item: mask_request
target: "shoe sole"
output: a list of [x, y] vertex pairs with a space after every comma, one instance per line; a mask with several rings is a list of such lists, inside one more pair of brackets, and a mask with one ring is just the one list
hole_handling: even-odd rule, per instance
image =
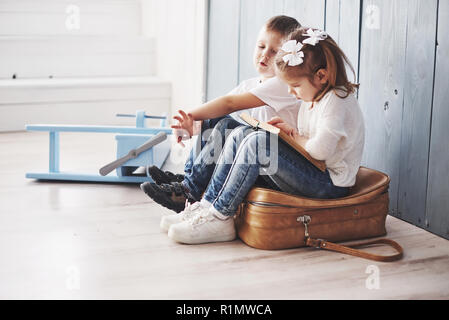
[[146, 182], [140, 185], [141, 190], [148, 196], [152, 199], [157, 203], [166, 208], [176, 212], [177, 214], [185, 209], [185, 205], [176, 205], [172, 203], [169, 203], [171, 199], [167, 199], [167, 197], [161, 196], [160, 193], [152, 188], [151, 184], [150, 184]]
[[162, 222], [164, 221], [161, 221], [160, 226], [161, 231], [165, 233], [169, 233], [168, 232], [170, 225], [171, 224], [166, 224]]
[[160, 226], [161, 231], [165, 233], [168, 233], [169, 229], [172, 224], [171, 224], [167, 222], [165, 222], [165, 219], [161, 219]]
[[177, 236], [173, 231], [173, 229], [169, 228], [168, 233], [168, 237], [173, 240], [184, 244], [203, 244], [208, 243], [223, 242], [227, 242], [232, 241], [236, 239], [236, 235], [235, 233], [227, 235], [216, 236], [203, 239], [188, 239]]

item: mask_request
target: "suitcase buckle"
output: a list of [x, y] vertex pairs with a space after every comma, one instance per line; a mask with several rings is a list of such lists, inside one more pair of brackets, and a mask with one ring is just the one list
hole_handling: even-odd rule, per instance
[[297, 218], [297, 222], [302, 222], [304, 224], [305, 238], [307, 238], [309, 237], [308, 228], [308, 224], [310, 223], [311, 219], [311, 217], [307, 215], [305, 215]]

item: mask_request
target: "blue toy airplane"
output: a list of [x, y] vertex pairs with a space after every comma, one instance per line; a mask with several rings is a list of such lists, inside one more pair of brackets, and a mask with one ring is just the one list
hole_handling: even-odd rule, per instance
[[[145, 111], [140, 110], [134, 115], [118, 114], [119, 117], [136, 117], [136, 127], [116, 126], [67, 125], [26, 125], [26, 130], [33, 131], [44, 131], [49, 132], [49, 171], [42, 173], [27, 173], [26, 178], [42, 180], [61, 180], [78, 181], [140, 183], [152, 180], [148, 173], [144, 176], [138, 176], [131, 174], [139, 167], [148, 167], [153, 165], [161, 167], [170, 152], [170, 141], [165, 138], [172, 132], [171, 128], [165, 127], [166, 123], [166, 116], [151, 116], [145, 115]], [[117, 143], [117, 159], [101, 168], [98, 175], [67, 172], [61, 172], [59, 169], [59, 132], [84, 132], [107, 133], [117, 133], [116, 137]], [[161, 120], [160, 127], [154, 127], [150, 128], [145, 126], [145, 118], [157, 119]], [[116, 175], [110, 173], [116, 169]]]

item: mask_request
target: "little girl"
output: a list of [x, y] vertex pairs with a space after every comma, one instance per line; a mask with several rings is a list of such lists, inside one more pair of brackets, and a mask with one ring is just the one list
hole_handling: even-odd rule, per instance
[[[289, 134], [315, 158], [326, 162], [327, 170], [322, 172], [284, 142], [279, 141], [275, 149], [268, 133], [264, 131], [255, 131], [246, 136], [242, 134], [243, 127], [233, 131], [226, 142], [211, 180], [201, 200], [201, 205], [196, 206], [190, 219], [170, 225], [168, 236], [178, 242], [192, 244], [234, 240], [236, 235], [233, 216], [260, 174], [264, 174], [267, 168], [266, 155], [277, 149], [276, 160], [277, 170], [267, 175], [282, 192], [316, 198], [336, 198], [348, 196], [349, 188], [354, 185], [361, 160], [364, 143], [364, 125], [362, 113], [354, 94], [356, 86], [348, 81], [344, 63], [350, 65], [348, 59], [334, 41], [324, 31], [308, 29], [300, 29], [291, 34], [290, 40], [285, 43], [276, 58], [277, 77], [288, 85], [290, 94], [303, 101], [299, 110], [297, 129], [291, 126], [277, 116], [268, 122]], [[255, 107], [259, 102], [250, 100], [245, 102], [245, 95], [239, 102], [237, 108]], [[271, 97], [265, 104], [275, 103], [275, 97]], [[201, 107], [193, 115], [201, 115]], [[225, 159], [233, 159], [233, 163], [226, 163]], [[272, 82], [267, 81], [266, 86], [270, 86]], [[217, 109], [215, 115], [221, 112]]]

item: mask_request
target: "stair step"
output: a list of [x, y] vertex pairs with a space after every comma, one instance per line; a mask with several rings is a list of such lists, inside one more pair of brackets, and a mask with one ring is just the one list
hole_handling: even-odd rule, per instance
[[0, 59], [0, 78], [9, 79], [14, 78], [83, 77], [135, 76], [150, 76], [155, 74], [155, 44], [153, 39], [144, 37], [81, 36], [29, 36], [9, 37], [0, 37], [0, 50], [2, 59]]
[[31, 0], [2, 0], [0, 3], [0, 35], [68, 35], [72, 34], [89, 35], [137, 35], [141, 34], [141, 5], [139, 1], [135, 0], [104, 0], [100, 1], [74, 0], [63, 0], [53, 1], [45, 0], [41, 1]]

